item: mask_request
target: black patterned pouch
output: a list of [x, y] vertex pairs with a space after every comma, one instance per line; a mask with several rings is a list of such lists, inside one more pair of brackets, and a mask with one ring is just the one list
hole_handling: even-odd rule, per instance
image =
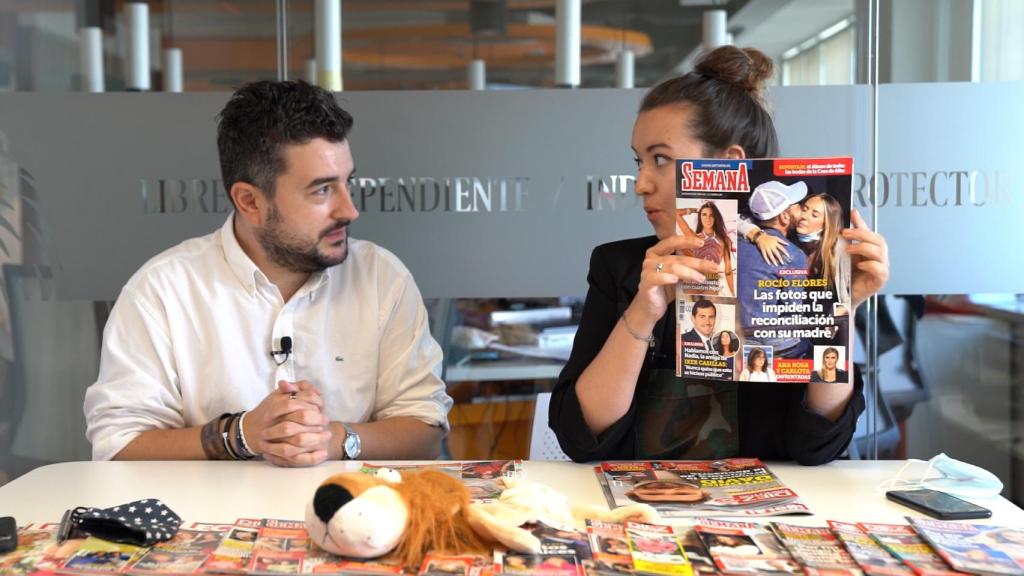
[[63, 540], [84, 535], [89, 535], [113, 542], [124, 543], [142, 546], [148, 546], [169, 540], [175, 536], [181, 523], [180, 517], [157, 499], [144, 499], [108, 508], [80, 507], [67, 511], [61, 523], [59, 539]]

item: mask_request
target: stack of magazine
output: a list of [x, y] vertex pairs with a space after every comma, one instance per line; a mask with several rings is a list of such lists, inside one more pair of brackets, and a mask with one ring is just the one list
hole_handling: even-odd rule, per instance
[[604, 462], [593, 468], [611, 509], [637, 503], [646, 503], [655, 507], [663, 516], [668, 518], [692, 516], [746, 516], [750, 517], [812, 513], [795, 492], [784, 485], [758, 458], [733, 458], [713, 461], [634, 461]]
[[[230, 524], [192, 523], [183, 525], [172, 540], [148, 548], [115, 543], [92, 537], [58, 541], [59, 523], [28, 525], [18, 529], [18, 549], [6, 555], [0, 555], [0, 574], [130, 574], [142, 576], [176, 574], [242, 574], [249, 575], [296, 574], [402, 574], [403, 567], [390, 563], [346, 559], [325, 552], [312, 543], [302, 521], [241, 518]], [[500, 494], [499, 477], [524, 477], [522, 460], [492, 461], [442, 463], [393, 468], [430, 468], [452, 475], [468, 487], [474, 502], [491, 502]], [[375, 473], [380, 467], [363, 463], [361, 472]]]
[[0, 574], [130, 574], [142, 576], [177, 574], [235, 574], [258, 575], [283, 574], [402, 574], [402, 567], [393, 564], [350, 560], [328, 554], [312, 544], [301, 521], [266, 519], [240, 519], [232, 524], [195, 523], [184, 525], [171, 540], [148, 547], [114, 543], [94, 537], [74, 539], [58, 542], [58, 524], [29, 525], [18, 530], [19, 546], [14, 552], [0, 558]]
[[526, 525], [541, 542], [539, 554], [521, 554], [498, 549], [488, 555], [429, 553], [419, 567], [403, 567], [393, 563], [352, 560], [326, 554], [312, 545], [300, 521], [241, 519], [229, 525], [189, 523], [172, 540], [146, 549], [90, 538], [57, 542], [57, 524], [29, 525], [19, 529], [19, 546], [14, 552], [0, 557], [0, 574], [133, 574], [141, 576], [176, 574], [290, 574], [476, 576], [503, 574], [522, 576], [685, 576], [711, 574], [794, 574], [842, 576], [892, 576], [977, 574], [982, 576], [1024, 574], [1024, 528], [909, 518], [910, 525], [830, 522], [826, 528], [778, 522], [697, 518], [690, 527], [588, 520], [585, 531], [566, 526]]

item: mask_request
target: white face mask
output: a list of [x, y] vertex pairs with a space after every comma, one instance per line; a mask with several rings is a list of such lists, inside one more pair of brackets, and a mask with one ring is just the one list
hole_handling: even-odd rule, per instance
[[819, 231], [807, 234], [797, 233], [797, 237], [800, 242], [804, 243], [808, 243], [820, 240], [822, 233], [821, 229]]
[[[1001, 493], [1004, 484], [994, 474], [982, 468], [948, 457], [942, 452], [928, 461], [909, 459], [896, 475], [879, 486], [881, 490], [927, 488], [969, 498], [979, 498], [995, 496]], [[918, 480], [902, 479], [902, 474], [913, 464], [927, 464], [926, 468]], [[938, 472], [940, 476], [930, 476], [933, 470]]]

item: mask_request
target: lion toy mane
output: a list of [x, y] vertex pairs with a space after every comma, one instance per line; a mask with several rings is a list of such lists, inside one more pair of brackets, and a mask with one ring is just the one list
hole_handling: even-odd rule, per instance
[[660, 517], [655, 509], [645, 503], [610, 509], [598, 506], [571, 509], [565, 496], [552, 488], [535, 482], [505, 477], [498, 481], [504, 489], [496, 502], [472, 503], [469, 491], [459, 480], [437, 470], [398, 471], [383, 469], [374, 475], [360, 472], [348, 472], [331, 476], [318, 487], [306, 510], [305, 524], [312, 540], [322, 549], [345, 557], [367, 559], [388, 555], [406, 566], [419, 567], [425, 555], [433, 551], [452, 554], [487, 553], [496, 545], [524, 553], [540, 553], [541, 542], [522, 525], [539, 521], [557, 528], [580, 529], [587, 518], [617, 522], [627, 520], [654, 522]]

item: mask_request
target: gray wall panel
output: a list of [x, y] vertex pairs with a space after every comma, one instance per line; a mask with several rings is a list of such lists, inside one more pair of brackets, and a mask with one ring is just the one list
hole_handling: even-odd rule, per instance
[[[597, 181], [619, 188], [635, 170], [629, 145], [631, 125], [642, 91], [593, 89], [502, 92], [352, 92], [338, 95], [357, 120], [351, 140], [361, 185], [355, 191], [357, 205], [365, 208], [352, 235], [380, 243], [402, 257], [428, 297], [583, 295], [589, 251], [598, 243], [650, 233], [648, 225], [631, 191], [599, 194]], [[9, 142], [3, 154], [33, 176], [44, 216], [46, 262], [56, 267], [58, 294], [65, 299], [103, 300], [113, 298], [130, 274], [151, 256], [185, 238], [209, 232], [223, 222], [227, 205], [222, 188], [218, 200], [210, 193], [219, 179], [214, 118], [227, 94], [14, 94], [0, 94], [0, 130]], [[1017, 243], [1022, 215], [1019, 179], [1014, 177], [1016, 139], [1024, 130], [1024, 119], [1014, 108], [1024, 95], [1024, 84], [898, 84], [882, 87], [880, 166], [888, 183], [879, 221], [892, 246], [893, 274], [888, 293], [1024, 292], [1024, 275], [992, 248]], [[870, 92], [863, 86], [776, 89], [772, 96], [784, 152], [789, 155], [855, 155], [857, 173], [870, 173]], [[431, 178], [443, 182], [496, 181], [526, 191], [519, 209], [510, 200], [502, 210], [496, 196], [491, 209], [461, 211], [454, 196], [448, 210], [399, 202], [396, 179]], [[172, 192], [180, 180], [190, 189], [187, 207]], [[389, 178], [385, 194], [369, 183]], [[860, 202], [869, 202], [864, 176]], [[159, 211], [161, 180], [165, 193], [163, 212]], [[956, 183], [962, 186], [960, 204], [956, 204]], [[195, 194], [205, 188], [208, 193], [200, 202]]]

